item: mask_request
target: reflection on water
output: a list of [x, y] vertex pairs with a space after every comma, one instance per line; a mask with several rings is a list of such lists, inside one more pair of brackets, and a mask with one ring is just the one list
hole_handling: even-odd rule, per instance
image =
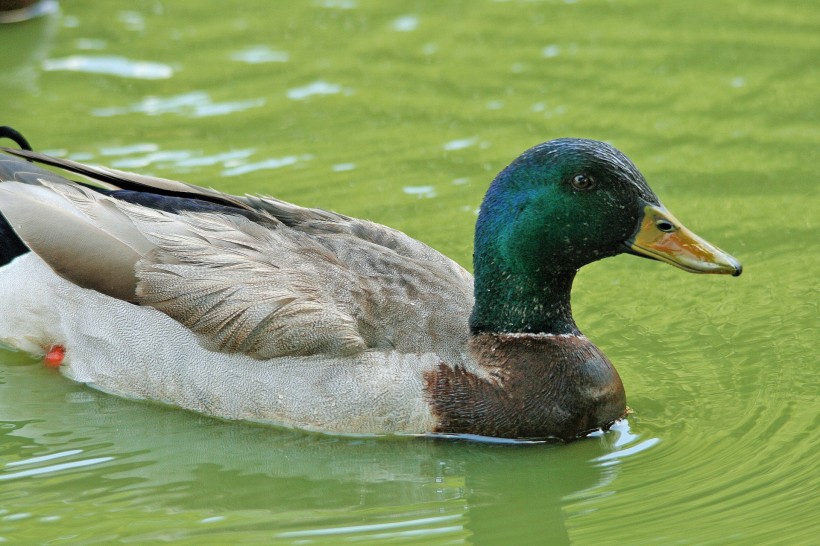
[[282, 51], [273, 50], [266, 46], [254, 46], [243, 50], [232, 53], [230, 57], [233, 60], [253, 64], [277, 62], [286, 62], [290, 60], [289, 54]]
[[287, 90], [287, 98], [294, 100], [303, 100], [315, 95], [333, 95], [342, 93], [347, 95], [352, 94], [353, 90], [344, 88], [340, 85], [319, 80], [306, 85]]
[[111, 75], [120, 77], [152, 80], [170, 78], [174, 71], [170, 66], [161, 63], [146, 61], [135, 61], [124, 57], [109, 56], [73, 55], [68, 57], [47, 59], [42, 62], [42, 68], [46, 71], [71, 71]]
[[256, 162], [248, 163], [224, 169], [221, 174], [224, 176], [238, 176], [260, 170], [277, 169], [282, 167], [294, 165], [301, 161], [308, 161], [314, 158], [310, 155], [304, 155], [300, 156], [288, 156], [275, 158], [271, 158]]
[[39, 465], [35, 468], [16, 470], [16, 466], [25, 466], [36, 464], [71, 455], [82, 453], [82, 450], [68, 450], [68, 451], [9, 463], [6, 465], [7, 469], [15, 470], [5, 474], [0, 474], [0, 480], [5, 481], [66, 471], [98, 464], [110, 461], [114, 459], [113, 457], [103, 457], [87, 459], [80, 459], [70, 462], [45, 465]]
[[[225, 177], [239, 176], [256, 171], [277, 169], [312, 160], [313, 156], [308, 154], [260, 159], [253, 159], [255, 149], [238, 149], [207, 155], [201, 151], [187, 150], [160, 150], [158, 144], [148, 143], [136, 143], [127, 146], [109, 147], [101, 147], [99, 154], [103, 157], [97, 158], [93, 153], [81, 152], [68, 153], [64, 150], [50, 150], [46, 152], [57, 157], [66, 156], [71, 160], [92, 163], [100, 163], [117, 169], [137, 171], [143, 169], [157, 168], [178, 173], [185, 173], [200, 167], [223, 167], [219, 175]], [[353, 170], [353, 163], [333, 167], [335, 171]]]
[[75, 48], [82, 50], [105, 50], [108, 44], [105, 40], [84, 38], [80, 38], [75, 41]]
[[414, 195], [420, 197], [431, 198], [436, 197], [437, 194], [434, 186], [406, 186], [402, 188], [403, 192], [410, 195]]
[[3, 48], [6, 54], [0, 55], [0, 72], [5, 85], [10, 86], [11, 92], [5, 95], [7, 102], [15, 92], [38, 93], [39, 65], [47, 56], [52, 42], [59, 28], [59, 17], [56, 10], [36, 19], [22, 23], [0, 24], [0, 31], [7, 43], [14, 44], [14, 48]]
[[416, 30], [419, 24], [419, 18], [414, 15], [404, 15], [394, 20], [391, 24], [393, 30], [400, 32], [408, 32]]
[[448, 142], [443, 145], [443, 149], [450, 151], [463, 149], [474, 145], [478, 143], [478, 138], [474, 137], [469, 138], [453, 140]]
[[73, 385], [15, 353], [0, 352], [0, 539], [16, 543], [172, 542], [185, 543], [375, 543], [558, 544], [812, 544], [817, 535], [817, 270], [816, 203], [817, 108], [816, 31], [819, 13], [807, 3], [748, 1], [665, 3], [649, 9], [639, 2], [419, 1], [411, 7], [380, 2], [345, 0], [281, 3], [247, 0], [226, 11], [224, 2], [147, 2], [127, 6], [78, 0], [62, 3], [62, 13], [0, 28], [2, 122], [20, 129], [38, 149], [55, 148], [64, 157], [185, 180], [238, 193], [265, 193], [398, 227], [469, 266], [476, 209], [492, 176], [521, 151], [550, 137], [581, 136], [608, 140], [632, 156], [667, 205], [701, 234], [739, 255], [747, 270], [736, 282], [693, 276], [632, 256], [610, 259], [581, 270], [572, 299], [579, 326], [616, 363], [634, 414], [610, 431], [571, 445], [497, 446], [447, 440], [333, 438], [211, 420], [167, 408], [121, 400]]
[[159, 115], [171, 113], [191, 117], [204, 117], [230, 114], [252, 108], [263, 106], [265, 102], [263, 98], [233, 101], [214, 102], [208, 93], [201, 91], [194, 91], [188, 93], [167, 97], [148, 96], [133, 104], [126, 106], [96, 108], [92, 110], [92, 115], [104, 117], [132, 114]]

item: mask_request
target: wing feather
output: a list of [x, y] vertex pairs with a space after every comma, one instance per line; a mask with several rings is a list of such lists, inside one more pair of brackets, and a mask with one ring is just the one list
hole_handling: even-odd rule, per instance
[[[167, 199], [203, 199], [223, 206], [207, 210], [186, 203], [155, 209], [96, 192], [18, 159], [0, 164], [0, 174], [25, 183], [35, 193], [26, 200], [46, 203], [35, 211], [26, 211], [25, 199], [13, 206], [19, 213], [13, 228], [21, 233], [31, 230], [62, 252], [30, 246], [60, 274], [82, 286], [160, 310], [199, 334], [203, 344], [217, 351], [242, 352], [261, 359], [290, 355], [348, 355], [367, 350], [396, 350], [407, 353], [436, 352], [453, 363], [463, 356], [468, 333], [467, 320], [472, 304], [472, 277], [468, 272], [433, 249], [397, 230], [323, 210], [304, 208], [269, 197], [237, 197], [176, 182], [78, 164], [31, 152], [9, 151], [17, 155], [83, 174], [114, 188], [147, 191]], [[123, 285], [111, 289], [109, 273]], [[0, 207], [5, 213], [6, 197], [1, 197]], [[17, 187], [12, 193], [27, 192]]]
[[[137, 295], [139, 303], [159, 309], [199, 334], [215, 350], [230, 352], [240, 351], [260, 359], [289, 355], [327, 354], [349, 355], [367, 348], [351, 312], [354, 307], [348, 295], [356, 278], [340, 269], [338, 261], [324, 249], [303, 235], [287, 230], [272, 230], [258, 225], [240, 216], [216, 214], [178, 214], [186, 233], [167, 234], [146, 232], [157, 247], [137, 264]], [[143, 210], [144, 229], [150, 229], [151, 216], [165, 213]], [[134, 205], [118, 204], [126, 210]]]

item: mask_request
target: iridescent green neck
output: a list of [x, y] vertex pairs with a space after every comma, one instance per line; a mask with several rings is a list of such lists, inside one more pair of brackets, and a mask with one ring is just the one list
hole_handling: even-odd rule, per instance
[[469, 325], [473, 333], [490, 332], [505, 333], [509, 332], [562, 334], [578, 332], [571, 313], [570, 292], [577, 269], [574, 258], [567, 255], [566, 242], [575, 211], [574, 203], [567, 203], [555, 185], [539, 183], [544, 171], [524, 156], [498, 175], [485, 196], [476, 226], [474, 252], [475, 302]]
[[476, 253], [475, 268], [475, 304], [470, 320], [470, 328], [473, 333], [492, 332], [500, 333], [506, 332], [567, 334], [580, 334], [572, 316], [570, 296], [575, 270], [564, 270], [545, 267], [534, 277], [499, 266], [499, 260], [489, 258], [490, 248]]

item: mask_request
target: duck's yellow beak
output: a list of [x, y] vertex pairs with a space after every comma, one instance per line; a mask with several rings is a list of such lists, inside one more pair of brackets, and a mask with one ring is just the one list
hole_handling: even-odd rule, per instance
[[646, 205], [639, 229], [632, 239], [626, 243], [632, 253], [665, 262], [690, 272], [701, 273], [741, 275], [742, 266], [736, 259], [690, 231], [668, 211], [661, 205]]

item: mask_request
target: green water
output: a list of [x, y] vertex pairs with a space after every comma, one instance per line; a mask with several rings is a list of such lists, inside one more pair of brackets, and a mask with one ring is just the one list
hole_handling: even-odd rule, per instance
[[611, 432], [569, 445], [516, 447], [429, 440], [336, 438], [214, 420], [170, 408], [118, 399], [69, 382], [21, 353], [0, 352], [0, 540], [18, 543], [336, 544], [814, 544], [820, 534], [818, 488], [818, 163], [820, 159], [820, 9], [808, 1], [642, 2], [637, 0], [398, 2], [363, 0], [108, 3], [77, 0], [50, 18], [0, 27], [0, 122], [20, 129], [37, 148], [81, 160], [195, 182], [235, 193], [258, 192], [370, 219], [402, 229], [469, 267], [475, 210], [492, 176], [526, 147], [561, 135], [609, 140], [635, 160], [668, 208], [694, 230], [740, 258], [746, 269], [739, 279], [690, 275], [662, 264], [625, 256], [593, 264], [580, 274], [573, 296], [577, 322], [619, 368], [634, 415]]

